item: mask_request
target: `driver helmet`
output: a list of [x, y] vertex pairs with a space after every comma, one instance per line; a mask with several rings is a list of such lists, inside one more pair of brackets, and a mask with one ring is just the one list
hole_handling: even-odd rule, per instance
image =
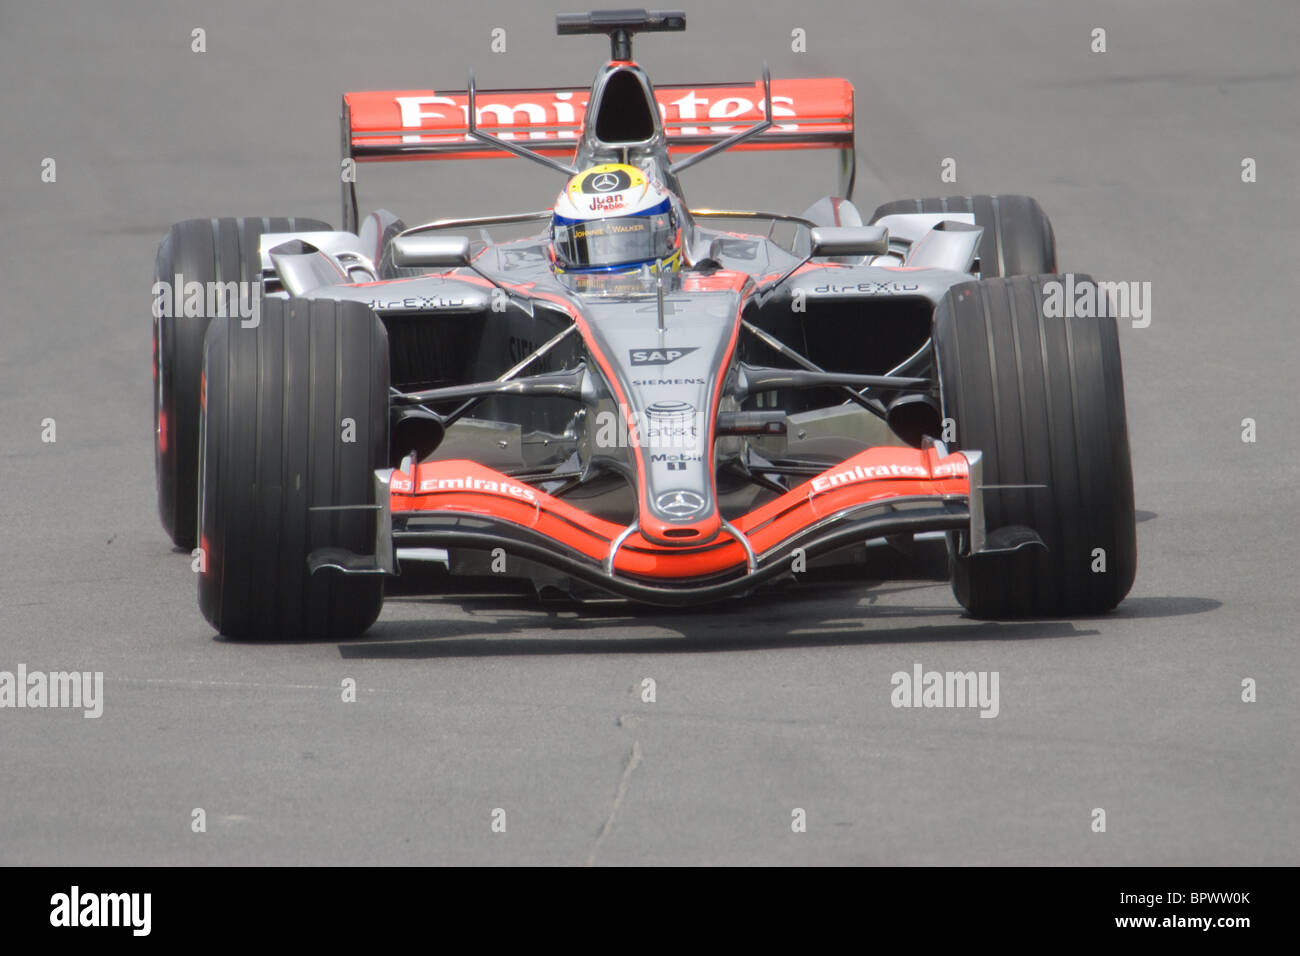
[[672, 195], [663, 186], [640, 169], [631, 165], [611, 163], [590, 167], [571, 178], [555, 203], [551, 235], [556, 270], [565, 273], [632, 272], [648, 264], [654, 272], [661, 260], [668, 271], [677, 272], [681, 263], [681, 234]]

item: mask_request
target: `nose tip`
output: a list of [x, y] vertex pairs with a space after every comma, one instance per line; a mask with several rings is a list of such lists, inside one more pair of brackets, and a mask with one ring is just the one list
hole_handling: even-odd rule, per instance
[[679, 546], [706, 544], [714, 539], [721, 530], [721, 518], [714, 507], [707, 511], [703, 512], [688, 523], [667, 521], [651, 512], [645, 514], [645, 508], [639, 521], [640, 531], [643, 537], [654, 543], [671, 546]]

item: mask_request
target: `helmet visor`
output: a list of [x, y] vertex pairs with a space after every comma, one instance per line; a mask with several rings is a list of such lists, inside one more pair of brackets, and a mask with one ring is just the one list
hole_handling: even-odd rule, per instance
[[556, 256], [564, 266], [576, 268], [603, 267], [645, 262], [670, 256], [676, 249], [676, 231], [669, 211], [646, 216], [635, 216], [569, 223], [558, 219], [554, 223], [553, 238]]

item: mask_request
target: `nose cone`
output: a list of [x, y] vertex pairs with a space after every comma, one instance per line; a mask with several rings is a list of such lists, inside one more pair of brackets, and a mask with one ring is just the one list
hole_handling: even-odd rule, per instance
[[597, 297], [583, 302], [587, 322], [584, 333], [628, 423], [626, 431], [637, 475], [638, 519], [641, 536], [658, 544], [680, 547], [708, 543], [720, 533], [723, 522], [717, 506], [714, 457], [715, 420], [723, 382], [734, 352], [739, 326], [739, 307], [747, 276], [739, 274], [714, 275], [718, 288], [706, 291], [665, 291], [661, 328], [656, 295], [629, 296], [617, 302]]

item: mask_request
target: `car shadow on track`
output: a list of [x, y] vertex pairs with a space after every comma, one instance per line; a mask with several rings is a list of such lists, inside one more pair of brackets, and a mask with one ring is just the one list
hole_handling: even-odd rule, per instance
[[[964, 641], [1053, 640], [1097, 637], [1104, 632], [1093, 624], [1201, 613], [1221, 606], [1217, 600], [1198, 598], [1130, 598], [1112, 615], [1064, 620], [980, 621], [964, 616], [959, 607], [891, 603], [910, 590], [921, 596], [943, 592], [926, 582], [892, 582], [864, 593], [861, 581], [852, 586], [812, 586], [753, 596], [742, 602], [700, 608], [668, 609], [624, 604], [584, 605], [577, 602], [540, 602], [534, 597], [515, 594], [477, 594], [445, 600], [465, 613], [460, 617], [425, 620], [380, 620], [365, 638], [339, 645], [339, 654], [346, 659], [423, 659], [448, 657], [739, 652], [785, 648]], [[637, 634], [650, 628], [660, 633]]]
[[[338, 646], [342, 657], [349, 659], [420, 659], [462, 657], [556, 655], [577, 654], [633, 654], [738, 652], [792, 648], [960, 640], [1000, 640], [1094, 636], [1098, 631], [1082, 631], [1069, 624], [1034, 625], [1026, 624], [958, 626], [928, 626], [880, 631], [844, 628], [802, 627], [798, 633], [777, 633], [764, 628], [754, 629], [749, 622], [740, 623], [731, 633], [692, 633], [691, 627], [681, 628], [676, 635], [645, 637], [608, 637], [558, 636], [519, 637], [501, 636], [503, 629], [500, 622], [484, 629], [484, 636], [427, 637], [392, 640], [376, 639]], [[536, 629], [536, 621], [530, 621], [528, 629]], [[389, 637], [391, 632], [386, 628], [382, 636]]]

